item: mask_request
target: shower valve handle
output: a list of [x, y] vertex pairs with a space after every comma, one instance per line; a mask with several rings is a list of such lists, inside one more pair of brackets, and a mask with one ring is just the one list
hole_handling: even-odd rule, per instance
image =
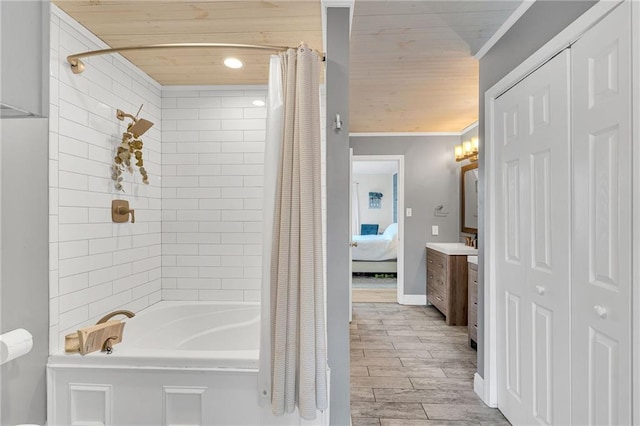
[[119, 206], [118, 208], [117, 206], [117, 214], [122, 215], [131, 215], [131, 223], [135, 223], [135, 210], [133, 209], [127, 209], [129, 208], [123, 206]]

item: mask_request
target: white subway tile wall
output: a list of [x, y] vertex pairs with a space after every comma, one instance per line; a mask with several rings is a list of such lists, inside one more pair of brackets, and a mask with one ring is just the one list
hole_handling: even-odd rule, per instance
[[[263, 86], [162, 87], [119, 55], [88, 58], [86, 71], [80, 75], [71, 74], [66, 59], [68, 54], [108, 47], [52, 4], [51, 27], [50, 116], [50, 208], [50, 352], [61, 350], [66, 334], [93, 323], [106, 312], [123, 308], [138, 311], [161, 300], [259, 301], [261, 284], [262, 212], [266, 108], [252, 105], [254, 100], [265, 100], [268, 90]], [[142, 102], [145, 106], [141, 115], [156, 124], [143, 136], [145, 165], [149, 173], [150, 185], [142, 185], [139, 175], [125, 173], [124, 193], [115, 191], [110, 175], [111, 160], [126, 124], [115, 119], [116, 108], [134, 114]], [[114, 224], [111, 220], [111, 199], [127, 199], [136, 211], [137, 223]], [[325, 210], [325, 118], [322, 112], [323, 188], [323, 214]], [[323, 112], [325, 102], [324, 88], [320, 89]]]
[[163, 179], [162, 202], [162, 296], [164, 300], [198, 300], [259, 301], [260, 295], [262, 210], [266, 108], [252, 105], [253, 100], [266, 100], [266, 88], [235, 87], [183, 88], [167, 87], [162, 90], [162, 114], [163, 124], [162, 141]]
[[[52, 4], [51, 25], [50, 114], [50, 179], [50, 352], [63, 348], [64, 335], [84, 326], [93, 324], [105, 313], [122, 308], [138, 311], [161, 300], [161, 218], [161, 147], [162, 123], [161, 86], [117, 54], [87, 59], [86, 71], [79, 75], [72, 74], [66, 60], [68, 54], [106, 47], [103, 43]], [[110, 166], [117, 146], [128, 121], [122, 122], [116, 119], [116, 108], [135, 114], [141, 104], [145, 104], [141, 116], [156, 124], [142, 138], [144, 143], [143, 154], [150, 181], [150, 185], [143, 185], [138, 174], [123, 173], [125, 194], [115, 190], [111, 176]], [[110, 209], [112, 199], [126, 199], [135, 210], [137, 223], [112, 224]]]

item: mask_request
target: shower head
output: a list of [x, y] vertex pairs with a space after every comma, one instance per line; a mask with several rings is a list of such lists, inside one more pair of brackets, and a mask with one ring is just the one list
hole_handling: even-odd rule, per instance
[[145, 119], [140, 118], [131, 125], [128, 127], [128, 131], [132, 133], [137, 136], [141, 136], [155, 124]]
[[138, 137], [141, 136], [155, 124], [145, 119], [138, 119], [137, 117], [140, 112], [142, 108], [142, 104], [136, 116], [126, 113], [119, 109], [116, 110], [116, 116], [119, 120], [123, 121], [127, 117], [132, 119], [133, 121], [128, 127], [128, 132], [132, 133]]

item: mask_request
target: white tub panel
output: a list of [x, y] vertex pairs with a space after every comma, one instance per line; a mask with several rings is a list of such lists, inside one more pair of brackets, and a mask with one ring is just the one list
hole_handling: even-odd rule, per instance
[[269, 407], [260, 407], [258, 403], [257, 385], [259, 346], [259, 304], [251, 303], [199, 302], [160, 302], [132, 318], [125, 327], [123, 342], [114, 346], [113, 354], [95, 352], [87, 355], [58, 353], [50, 356], [47, 368], [48, 406], [48, 422], [49, 426], [88, 425], [96, 426], [221, 425], [319, 426], [328, 424], [328, 412], [323, 413], [314, 421], [305, 421], [296, 413], [280, 417], [273, 416]]
[[[322, 413], [315, 421], [306, 421], [300, 418], [297, 413], [280, 417], [273, 416], [269, 407], [259, 407], [257, 400], [257, 371], [227, 371], [165, 370], [123, 370], [110, 368], [84, 369], [61, 367], [48, 367], [49, 396], [48, 426], [62, 426], [88, 424], [79, 420], [93, 420], [95, 425], [138, 426], [190, 424], [201, 425], [242, 425], [246, 426], [267, 425], [279, 426], [318, 425], [328, 425], [328, 413]], [[109, 398], [84, 398], [84, 400], [103, 401], [107, 406], [92, 405], [96, 410], [95, 415], [89, 415], [87, 406], [73, 403], [73, 393], [81, 389], [89, 392], [111, 388]]]

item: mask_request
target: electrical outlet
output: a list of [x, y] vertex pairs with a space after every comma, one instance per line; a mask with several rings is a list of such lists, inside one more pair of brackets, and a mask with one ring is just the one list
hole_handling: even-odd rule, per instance
[[435, 236], [439, 235], [439, 226], [437, 225], [433, 225], [432, 228], [432, 235]]
[[406, 217], [412, 217], [412, 208], [406, 208]]

